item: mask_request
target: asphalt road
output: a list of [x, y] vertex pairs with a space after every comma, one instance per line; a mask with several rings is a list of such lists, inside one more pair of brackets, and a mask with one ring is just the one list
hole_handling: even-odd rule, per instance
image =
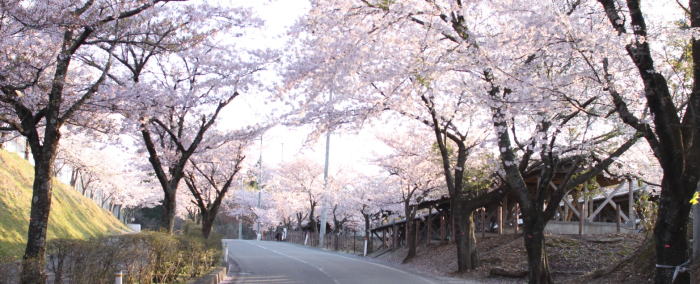
[[230, 273], [231, 278], [224, 283], [326, 283], [335, 284], [358, 283], [395, 283], [410, 284], [441, 283], [445, 282], [398, 269], [382, 264], [369, 261], [363, 258], [350, 255], [339, 254], [282, 242], [264, 241], [224, 240], [229, 252]]

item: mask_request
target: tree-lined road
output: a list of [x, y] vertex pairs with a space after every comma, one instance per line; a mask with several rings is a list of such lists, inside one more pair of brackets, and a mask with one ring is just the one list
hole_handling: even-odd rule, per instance
[[281, 242], [259, 241], [226, 240], [231, 271], [228, 273], [233, 277], [225, 283], [332, 283], [338, 284], [353, 283], [403, 283], [407, 284], [444, 283], [446, 280], [438, 280], [405, 271], [385, 265], [371, 262], [359, 257], [337, 254]]

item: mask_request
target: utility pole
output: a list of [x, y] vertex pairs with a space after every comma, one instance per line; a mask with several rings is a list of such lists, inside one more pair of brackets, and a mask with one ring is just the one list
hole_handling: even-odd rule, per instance
[[[259, 174], [257, 180], [258, 194], [258, 198], [257, 207], [261, 209], [261, 202], [262, 180], [262, 157], [263, 141], [263, 137], [261, 133], [260, 141], [260, 145], [259, 164]], [[257, 239], [260, 240], [262, 235], [261, 228], [259, 220], [257, 220]]]
[[[329, 113], [328, 122], [329, 126], [327, 131], [325, 149], [324, 181], [322, 199], [322, 203], [320, 223], [319, 238], [319, 242], [318, 246], [323, 248], [324, 244], [324, 238], [326, 233], [327, 213], [329, 205], [327, 196], [328, 180], [329, 159], [330, 141], [331, 132], [330, 123], [330, 115]], [[332, 99], [332, 93], [329, 93], [329, 103]]]
[[[238, 216], [238, 238], [239, 240], [243, 240], [243, 235], [242, 237], [243, 230], [243, 226], [242, 221], [243, 223], [243, 218], [240, 216]], [[240, 177], [240, 189], [243, 190], [244, 188], [244, 178], [242, 177]]]

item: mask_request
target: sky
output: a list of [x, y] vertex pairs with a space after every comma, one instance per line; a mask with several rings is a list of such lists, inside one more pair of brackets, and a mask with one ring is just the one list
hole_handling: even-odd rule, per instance
[[[325, 135], [314, 141], [307, 141], [308, 135], [312, 130], [312, 126], [294, 128], [282, 126], [276, 126], [263, 134], [262, 145], [260, 140], [250, 147], [247, 157], [247, 164], [252, 165], [258, 161], [261, 148], [263, 164], [265, 168], [275, 168], [284, 162], [288, 162], [299, 156], [305, 156], [321, 164], [324, 164], [325, 144]], [[260, 31], [246, 37], [236, 43], [251, 48], [283, 48], [289, 39], [287, 32], [292, 25], [310, 9], [310, 3], [306, 0], [273, 0], [269, 1], [253, 1], [247, 2], [242, 6], [251, 7], [265, 22], [265, 26]], [[377, 128], [368, 127], [355, 133], [332, 133], [330, 143], [329, 173], [340, 171], [354, 171], [370, 175], [380, 170], [369, 162], [377, 155], [387, 151], [387, 147], [376, 138]], [[265, 103], [262, 94], [244, 94], [225, 109], [221, 117], [220, 126], [225, 129], [234, 129], [242, 126], [265, 122], [269, 118], [281, 113], [274, 113], [270, 110], [273, 106]], [[272, 81], [274, 76], [270, 75]]]
[[[325, 154], [325, 133], [315, 141], [308, 141], [308, 134], [313, 130], [313, 126], [289, 127], [278, 125], [264, 133], [261, 141], [256, 139], [249, 148], [245, 164], [252, 169], [259, 159], [261, 150], [264, 168], [275, 168], [284, 162], [290, 162], [297, 157], [304, 156], [323, 165]], [[253, 33], [242, 38], [236, 38], [236, 44], [252, 49], [276, 48], [282, 49], [290, 38], [286, 35], [289, 28], [311, 8], [308, 0], [287, 0], [237, 1], [219, 0], [222, 5], [240, 5], [252, 8], [258, 16], [265, 21], [265, 26]], [[389, 148], [377, 139], [376, 135], [381, 135], [383, 128], [373, 127], [371, 123], [354, 133], [332, 133], [330, 140], [329, 172], [333, 174], [339, 171], [356, 172], [368, 175], [376, 174], [382, 170], [370, 163], [376, 157], [388, 152]], [[271, 106], [262, 98], [271, 95], [265, 91], [252, 90], [248, 93], [244, 93], [222, 111], [218, 125], [220, 129], [233, 130], [258, 123], [263, 124], [272, 117], [280, 115], [271, 111]], [[134, 151], [140, 142], [127, 135], [120, 138], [122, 145]], [[8, 150], [19, 153], [23, 152], [22, 145], [8, 142]], [[104, 150], [122, 153], [126, 149], [115, 146], [108, 146]], [[66, 171], [60, 178], [66, 183], [69, 178]], [[275, 75], [269, 75], [270, 80], [274, 80]]]

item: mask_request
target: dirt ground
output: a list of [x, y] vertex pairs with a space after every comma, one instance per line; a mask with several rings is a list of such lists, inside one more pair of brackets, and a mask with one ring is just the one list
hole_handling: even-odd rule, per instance
[[[553, 278], [558, 283], [644, 283], [651, 282], [650, 270], [636, 257], [629, 257], [639, 249], [645, 238], [643, 234], [609, 234], [605, 235], [591, 235], [581, 237], [577, 235], [546, 235], [546, 250]], [[489, 275], [492, 268], [503, 268], [509, 271], [527, 271], [526, 251], [523, 242], [522, 235], [506, 234], [507, 235], [487, 234], [484, 238], [480, 233], [477, 237], [479, 257], [482, 265], [474, 271], [458, 274], [453, 273], [457, 269], [456, 248], [453, 244], [443, 244], [433, 243], [427, 248], [424, 243], [420, 243], [417, 252], [417, 257], [402, 265], [406, 269], [411, 269], [440, 276], [446, 276], [477, 280], [489, 283], [526, 283], [526, 278], [513, 278]], [[378, 259], [397, 264], [402, 262], [408, 249], [400, 249], [379, 256]], [[613, 272], [592, 279], [593, 272], [611, 268], [623, 260], [627, 260]]]

